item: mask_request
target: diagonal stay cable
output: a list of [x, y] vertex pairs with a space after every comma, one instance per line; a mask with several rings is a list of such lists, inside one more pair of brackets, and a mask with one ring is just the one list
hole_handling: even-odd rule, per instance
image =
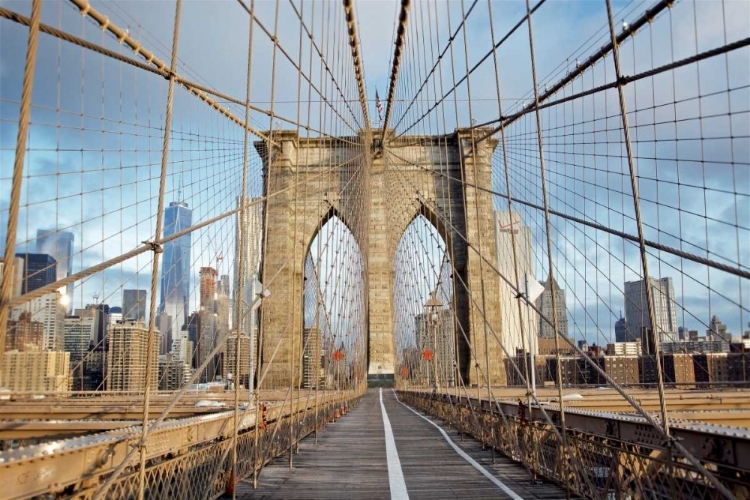
[[[750, 272], [738, 267], [731, 266], [711, 259], [706, 258], [650, 240], [646, 239], [645, 244], [651, 248], [669, 253], [677, 257], [692, 261], [746, 279], [750, 279]], [[638, 236], [611, 228], [602, 224], [584, 219], [552, 209], [548, 212], [558, 217], [608, 233], [636, 243], [639, 241]], [[436, 173], [450, 181], [456, 182], [503, 198], [508, 200], [508, 195], [491, 189], [469, 183], [441, 172]], [[543, 206], [515, 197], [511, 197], [510, 201], [524, 205], [537, 210], [544, 210]], [[406, 163], [426, 171], [436, 172], [407, 159], [389, 150], [388, 154], [393, 156]]]
[[[214, 217], [152, 242], [148, 241], [128, 252], [78, 272], [8, 301], [8, 307], [13, 307], [19, 305], [68, 285], [118, 264], [147, 251], [153, 251], [154, 247], [159, 247], [169, 242], [238, 213], [241, 206]], [[296, 184], [292, 184], [266, 196], [256, 198], [247, 203], [247, 207], [262, 203], [296, 187], [304, 183], [337, 170], [346, 164], [357, 161], [362, 155], [361, 153], [354, 157], [346, 160]]]
[[[107, 30], [115, 36], [119, 43], [124, 43], [130, 47], [135, 53], [145, 58], [149, 64], [153, 64], [161, 73], [165, 75], [169, 74], [176, 78], [176, 73], [172, 72], [166, 63], [155, 56], [155, 54], [144, 47], [138, 42], [131, 37], [127, 31], [120, 28], [109, 20], [106, 16], [94, 9], [87, 0], [69, 0], [80, 10], [82, 15], [90, 17], [99, 24], [102, 30]], [[190, 92], [231, 120], [264, 140], [269, 140], [263, 133], [255, 129], [225, 108], [205, 93], [192, 86], [184, 87]]]
[[406, 32], [406, 28], [408, 20], [408, 13], [410, 6], [410, 0], [401, 0], [401, 8], [398, 21], [399, 21], [391, 71], [388, 97], [386, 105], [386, 111], [381, 132], [381, 144], [385, 141], [385, 136], [393, 106], [394, 96], [398, 79], [402, 53], [405, 44]]
[[[526, 22], [528, 14], [525, 14], [506, 34], [503, 38], [493, 45], [491, 49], [460, 79], [439, 99], [433, 103], [433, 105], [416, 120], [403, 131], [397, 134], [395, 138], [403, 136], [425, 118], [438, 106], [446, 99], [486, 60], [521, 26]], [[467, 11], [466, 15], [454, 33], [449, 39], [449, 43], [440, 55], [439, 59], [443, 58], [450, 45], [455, 39], [458, 33], [476, 4], [476, 0]], [[416, 101], [418, 96], [437, 66], [437, 61], [425, 79], [422, 85], [414, 97], [399, 121], [394, 128], [397, 128], [412, 105]], [[546, 2], [546, 0], [539, 0], [531, 10], [532, 14]]]
[[[598, 375], [615, 389], [636, 411], [651, 426], [666, 440], [705, 477], [711, 481], [725, 496], [726, 488], [696, 457], [679, 442], [675, 440], [665, 433], [662, 425], [647, 411], [618, 383], [600, 366], [577, 345], [575, 341], [556, 330], [556, 335], [560, 336], [577, 354], [580, 358], [595, 371]], [[496, 265], [485, 256], [472, 244], [466, 238], [462, 233], [454, 228], [458, 236], [464, 241], [468, 248], [475, 252], [512, 290], [520, 300], [524, 301], [544, 322], [554, 329], [554, 323], [536, 304], [529, 300], [521, 290], [514, 285], [512, 281], [497, 269]], [[726, 498], [734, 498], [731, 494]]]
[[[356, 132], [356, 128], [352, 126], [350, 122], [343, 117], [324, 94], [312, 81], [310, 77], [302, 71], [298, 64], [285, 48], [279, 43], [277, 38], [257, 17], [254, 13], [252, 15], [250, 9], [243, 0], [236, 0], [250, 16], [251, 15], [260, 29], [265, 33], [296, 71], [299, 72], [310, 86], [333, 111], [349, 129]], [[354, 120], [359, 125], [355, 115]]]

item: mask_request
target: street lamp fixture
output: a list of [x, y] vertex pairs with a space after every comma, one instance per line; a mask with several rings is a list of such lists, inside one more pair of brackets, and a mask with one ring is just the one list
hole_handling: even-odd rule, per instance
[[242, 299], [245, 306], [250, 308], [250, 326], [249, 331], [251, 356], [250, 357], [250, 373], [248, 385], [250, 402], [252, 401], [255, 385], [254, 376], [256, 366], [260, 353], [253, 357], [255, 342], [254, 343], [255, 333], [255, 312], [262, 304], [263, 298], [268, 298], [271, 294], [270, 289], [264, 289], [262, 284], [259, 280], [257, 274], [254, 274], [250, 280], [244, 291]]
[[432, 330], [433, 344], [433, 354], [432, 361], [434, 378], [433, 379], [433, 390], [437, 392], [439, 390], [438, 365], [438, 344], [437, 340], [439, 320], [440, 316], [439, 311], [442, 307], [442, 303], [437, 297], [437, 291], [432, 291], [429, 298], [425, 304], [425, 316]]

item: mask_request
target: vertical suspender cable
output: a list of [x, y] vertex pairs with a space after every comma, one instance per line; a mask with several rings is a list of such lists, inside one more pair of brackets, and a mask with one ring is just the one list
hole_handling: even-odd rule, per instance
[[[236, 361], [235, 366], [235, 393], [234, 426], [232, 449], [232, 466], [230, 478], [232, 497], [236, 497], [235, 486], [238, 480], [237, 463], [237, 447], [239, 427], [239, 395], [241, 358], [240, 354], [244, 304], [245, 269], [247, 265], [246, 258], [249, 239], [247, 224], [247, 192], [249, 132], [246, 127], [243, 131], [244, 138], [242, 182], [238, 216], [239, 224], [239, 229], [238, 233], [240, 254], [237, 258], [237, 277], [235, 296], [235, 321], [234, 327], [237, 338], [235, 352]], [[253, 29], [254, 22], [252, 14], [249, 18], [248, 53], [247, 58], [245, 116], [244, 120], [247, 124], [250, 119], [250, 107], [252, 72]], [[248, 359], [252, 360], [253, 341], [251, 332], [245, 332], [249, 337]], [[255, 283], [251, 283], [253, 293], [250, 297], [250, 306], [252, 309], [255, 298], [254, 293]], [[255, 375], [248, 369], [248, 379]], [[250, 396], [248, 393], [248, 409], [251, 402]], [[251, 322], [255, 319], [250, 311]]]
[[[539, 108], [539, 97], [534, 46], [531, 9], [529, 0], [526, 0], [529, 41], [534, 96], [536, 105], [535, 110], [538, 147], [539, 151], [540, 178], [543, 197], [546, 241], [547, 245], [548, 269], [547, 283], [551, 291], [552, 319], [555, 335], [556, 362], [558, 394], [560, 409], [560, 417], [562, 444], [562, 450], [565, 455], [569, 454], [567, 443], [565, 414], [563, 397], [561, 367], [559, 349], [559, 338], [560, 334], [556, 292], [554, 288], [554, 268], [552, 252], [552, 245], [550, 232], [551, 228], [544, 157], [541, 114]], [[563, 470], [567, 471], [569, 465], [567, 456], [563, 456], [561, 461]], [[565, 480], [566, 497], [570, 499], [570, 484]]]
[[[145, 493], [146, 445], [150, 399], [150, 393], [152, 361], [157, 354], [153, 349], [156, 338], [155, 320], [156, 312], [156, 284], [158, 279], [160, 247], [154, 244], [153, 249], [153, 264], [152, 264], [150, 309], [146, 361], [146, 369], [144, 385], [144, 399], [140, 447], [139, 481], [138, 500], [143, 500]], [[182, 0], [176, 0], [171, 58], [165, 122], [161, 166], [157, 214], [154, 241], [158, 241], [162, 232], [164, 204], [164, 196], [168, 164], [169, 143], [172, 123], [174, 89], [177, 60], [181, 8]]]

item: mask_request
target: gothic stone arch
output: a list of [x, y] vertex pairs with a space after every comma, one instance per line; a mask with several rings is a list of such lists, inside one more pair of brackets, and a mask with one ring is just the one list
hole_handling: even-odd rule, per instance
[[[493, 263], [496, 255], [492, 195], [471, 185], [491, 187], [491, 156], [498, 142], [493, 139], [484, 140], [472, 151], [470, 133], [460, 129], [448, 136], [408, 136], [391, 141], [385, 151], [368, 143], [365, 135], [337, 138], [300, 138], [296, 132], [285, 131], [272, 133], [276, 144], [271, 155], [266, 142], [256, 142], [255, 147], [263, 159], [268, 192], [276, 193], [266, 204], [268, 227], [263, 254], [262, 273], [264, 282], [274, 277], [271, 296], [264, 301], [261, 319], [264, 334], [261, 362], [266, 364], [279, 346], [264, 383], [264, 387], [287, 387], [300, 381], [290, 379], [289, 364], [292, 353], [300, 353], [303, 323], [301, 307], [294, 307], [302, 298], [305, 255], [322, 221], [334, 212], [350, 229], [360, 248], [367, 270], [368, 380], [393, 381], [395, 366], [393, 319], [394, 253], [403, 233], [417, 215], [422, 214], [435, 225], [448, 245], [454, 268], [459, 368], [466, 384], [484, 384], [484, 373], [489, 376], [493, 385], [505, 385], [504, 355], [495, 338], [501, 338], [499, 302], [499, 277], [471, 246]], [[489, 350], [489, 370], [485, 365], [485, 344]], [[470, 340], [473, 353], [461, 333], [462, 329]], [[446, 176], [465, 182], [449, 181]], [[301, 353], [294, 362], [301, 364]], [[483, 300], [486, 313], [481, 314]]]

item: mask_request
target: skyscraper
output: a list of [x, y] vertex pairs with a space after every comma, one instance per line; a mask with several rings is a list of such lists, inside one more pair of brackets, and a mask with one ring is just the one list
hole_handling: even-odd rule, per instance
[[619, 343], [622, 342], [634, 342], [640, 339], [640, 335], [630, 331], [630, 328], [625, 317], [623, 317], [621, 312], [620, 317], [617, 321], [614, 326], [615, 330], [615, 341]]
[[173, 341], [173, 335], [172, 326], [173, 322], [171, 316], [165, 313], [156, 314], [155, 322], [155, 326], [159, 331], [159, 354], [164, 355], [171, 352]]
[[92, 337], [96, 335], [97, 319], [97, 315], [93, 314], [84, 314], [80, 315], [67, 316], [64, 321], [64, 339], [65, 351], [69, 353], [71, 361], [78, 362], [84, 358], [89, 349]]
[[10, 313], [10, 319], [14, 321], [18, 321], [23, 313], [29, 313], [31, 316], [31, 320], [41, 323], [44, 329], [42, 350], [47, 350], [62, 351], [64, 346], [64, 329], [65, 307], [60, 304], [61, 292], [54, 291], [33, 299], [18, 306], [13, 308]]
[[87, 304], [84, 309], [75, 309], [75, 316], [81, 317], [81, 318], [90, 316], [94, 318], [94, 325], [90, 339], [96, 346], [102, 344], [108, 332], [109, 322], [109, 306], [105, 304]]
[[24, 260], [23, 269], [22, 294], [31, 292], [56, 281], [56, 272], [57, 262], [51, 255], [38, 253], [15, 254]]
[[[517, 212], [495, 211], [497, 251], [497, 264], [500, 274], [515, 284], [516, 271], [514, 267], [513, 240], [515, 240], [518, 275], [520, 282], [520, 287], [525, 291], [525, 280], [533, 278], [533, 266], [532, 237], [530, 228], [524, 225], [521, 215]], [[539, 322], [538, 317], [525, 302], [521, 302], [521, 317], [519, 321], [518, 300], [513, 290], [505, 281], [500, 279], [500, 306], [502, 322], [502, 341], [507, 351], [512, 355], [519, 349], [526, 347], [536, 353]], [[533, 345], [527, 346], [530, 338]], [[526, 334], [526, 338], [522, 338], [522, 332]]]
[[544, 290], [537, 300], [536, 303], [537, 308], [541, 311], [542, 317], [539, 318], [539, 336], [542, 338], [555, 338], [555, 328], [543, 319], [546, 317], [551, 323], [553, 320], [553, 302], [552, 298], [554, 293], [555, 308], [557, 313], [557, 321], [560, 334], [567, 337], [568, 335], [568, 322], [566, 306], [565, 292], [557, 283], [552, 276], [547, 281], [543, 282]]
[[[225, 334], [232, 329], [233, 319], [232, 314], [233, 308], [229, 293], [229, 281], [228, 276], [223, 275], [218, 282], [217, 292], [214, 311], [217, 313], [217, 327], [219, 331]], [[246, 334], [248, 332], [242, 332]]]
[[118, 322], [123, 320], [123, 311], [122, 307], [114, 306], [110, 308], [109, 322], [110, 326], [115, 324]]
[[[38, 253], [47, 254], [53, 257], [57, 261], [56, 274], [56, 281], [71, 275], [73, 271], [73, 252], [74, 234], [68, 231], [59, 231], [55, 229], [37, 229], [36, 250]], [[69, 284], [66, 288], [65, 293], [72, 298], [74, 288], [74, 284]], [[72, 301], [69, 301], [68, 311], [72, 310]]]
[[192, 342], [193, 348], [193, 356], [190, 365], [193, 368], [198, 368], [200, 365], [200, 357], [201, 335], [200, 322], [201, 316], [199, 312], [193, 312], [189, 317], [185, 328], [188, 333], [188, 340]]
[[[252, 198], [248, 200], [249, 204], [245, 209], [245, 246], [244, 281], [246, 285], [252, 276], [260, 272], [260, 267], [263, 233], [263, 204], [260, 198]], [[238, 213], [237, 219], [236, 234], [236, 256], [240, 254], [242, 240], [240, 236], [240, 218]], [[237, 273], [235, 276], [235, 285], [237, 282]], [[238, 271], [239, 266], [236, 266], [236, 271]]]
[[200, 282], [200, 308], [214, 312], [214, 303], [217, 293], [217, 280], [218, 272], [213, 267], [201, 267], [199, 272]]
[[[187, 313], [185, 306], [188, 300], [190, 289], [191, 243], [191, 235], [187, 234], [164, 244], [163, 251], [160, 312], [164, 313], [171, 317], [171, 332], [179, 332], [186, 319]], [[163, 236], [168, 237], [191, 226], [192, 222], [192, 212], [188, 207], [187, 203], [180, 201], [170, 203], [164, 214], [164, 225]]]
[[728, 332], [727, 327], [720, 319], [718, 315], [713, 315], [709, 324], [709, 327], [706, 332], [709, 340], [716, 340], [721, 341], [727, 343], [731, 343], [732, 337], [731, 333]]
[[[260, 198], [252, 198], [248, 200], [249, 204], [245, 209], [245, 230], [243, 234], [245, 247], [245, 257], [243, 279], [243, 290], [239, 289], [239, 262], [235, 261], [234, 288], [234, 301], [241, 301], [243, 322], [239, 329], [247, 335], [250, 335], [252, 330], [251, 324], [253, 320], [257, 329], [257, 315], [251, 314], [249, 309], [254, 299], [253, 292], [253, 277], [259, 275], [260, 269], [263, 234], [263, 204]], [[236, 250], [235, 255], [239, 257], [241, 249], [242, 240], [240, 232], [240, 218], [238, 214], [236, 229]]]
[[[651, 284], [653, 308], [657, 328], [652, 329], [649, 313], [645, 284], [644, 280], [625, 282], [624, 288], [625, 302], [625, 316], [629, 330], [637, 338], [641, 338], [645, 332], [654, 332], [654, 341], [669, 342], [678, 339], [678, 326], [676, 312], [674, 289], [672, 278], [650, 278]], [[644, 349], [649, 348], [649, 352], [653, 352], [652, 340], [643, 343]]]
[[122, 319], [138, 321], [146, 321], [146, 308], [147, 290], [124, 289], [123, 292], [123, 296]]
[[110, 345], [107, 362], [108, 384], [108, 390], [115, 391], [142, 391], [144, 388], [147, 369], [151, 371], [152, 375], [150, 382], [150, 389], [158, 389], [158, 339], [155, 335], [153, 339], [151, 364], [147, 367], [147, 354], [149, 331], [143, 322], [122, 321], [122, 323], [114, 325], [110, 333]]

